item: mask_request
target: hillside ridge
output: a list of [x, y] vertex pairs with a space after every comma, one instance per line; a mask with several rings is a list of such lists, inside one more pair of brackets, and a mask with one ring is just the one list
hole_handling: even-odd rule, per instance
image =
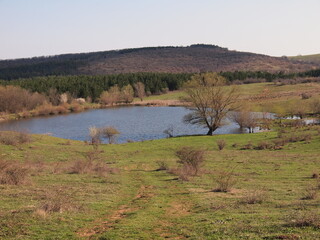
[[231, 50], [214, 45], [202, 44], [196, 44], [184, 47], [176, 47], [172, 46], [158, 47], [131, 48], [125, 49], [84, 53], [67, 54], [10, 60], [0, 60], [0, 79], [4, 79], [8, 80], [12, 79], [39, 76], [58, 75], [101, 75], [123, 73], [150, 72], [183, 73], [189, 73], [213, 71], [215, 72], [226, 71], [240, 71], [299, 72], [319, 68], [319, 64], [315, 63], [303, 62], [284, 57], [275, 57], [247, 52], [242, 52]]

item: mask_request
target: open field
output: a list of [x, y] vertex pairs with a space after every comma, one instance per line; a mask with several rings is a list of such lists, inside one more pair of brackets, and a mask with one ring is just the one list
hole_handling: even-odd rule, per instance
[[311, 55], [305, 55], [299, 56], [289, 57], [289, 58], [294, 60], [298, 60], [302, 62], [307, 62], [320, 63], [320, 54], [313, 54]]
[[[311, 100], [320, 98], [320, 83], [307, 83], [288, 85], [279, 85], [272, 83], [255, 83], [253, 84], [247, 84], [239, 85], [235, 86], [239, 93], [240, 98], [245, 102], [250, 105], [251, 109], [255, 111], [268, 111], [273, 112], [275, 108], [279, 107], [286, 108], [290, 105], [302, 104], [306, 106]], [[184, 97], [185, 93], [182, 91], [174, 91], [166, 94], [160, 95], [150, 96], [144, 99], [146, 102], [150, 102], [160, 100], [164, 102], [166, 101], [169, 102], [174, 100], [178, 100]], [[301, 94], [306, 94], [310, 96], [310, 99], [302, 99]], [[234, 87], [233, 85], [228, 87]], [[136, 102], [140, 102], [137, 99]]]
[[[320, 239], [320, 221], [319, 217], [320, 191], [319, 175], [320, 171], [320, 129], [315, 127], [309, 128], [287, 129], [285, 135], [306, 135], [311, 136], [300, 141], [287, 143], [282, 149], [277, 150], [267, 149], [262, 151], [255, 148], [263, 142], [270, 142], [277, 139], [277, 132], [268, 132], [255, 134], [183, 137], [115, 145], [100, 145], [97, 149], [85, 143], [46, 136], [32, 135], [32, 140], [26, 139], [25, 143], [9, 145], [0, 144], [0, 164], [14, 163], [15, 169], [25, 169], [25, 179], [15, 185], [4, 184], [3, 171], [0, 175], [0, 239], [193, 239]], [[157, 171], [160, 164], [172, 170], [179, 167], [175, 153], [180, 146], [191, 146], [205, 151], [205, 160], [198, 175], [189, 177], [189, 181], [184, 181], [173, 171]], [[229, 192], [214, 192], [223, 176], [229, 176], [235, 184]], [[222, 138], [227, 144], [224, 150], [219, 151], [216, 142]], [[254, 145], [246, 150], [241, 149], [250, 142]], [[89, 166], [84, 164], [90, 162]]]

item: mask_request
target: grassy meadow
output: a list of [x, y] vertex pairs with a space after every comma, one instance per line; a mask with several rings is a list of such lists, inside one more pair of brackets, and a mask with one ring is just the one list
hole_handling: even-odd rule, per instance
[[[0, 239], [7, 239], [320, 239], [319, 205], [320, 201], [320, 157], [319, 153], [320, 141], [320, 130], [316, 126], [282, 130], [282, 132], [268, 132], [240, 135], [225, 135], [181, 137], [133, 143], [93, 146], [84, 142], [67, 140], [41, 135], [25, 136], [2, 132], [0, 148], [0, 163], [3, 169], [0, 175]], [[176, 150], [184, 146], [190, 146], [204, 151], [204, 160], [197, 175], [180, 175], [181, 164], [177, 163]], [[290, 139], [278, 149], [266, 147], [268, 143], [285, 138]], [[226, 146], [219, 151], [217, 140], [225, 140]], [[226, 192], [217, 191], [222, 184], [229, 185]], [[292, 139], [293, 134], [302, 138]]]
[[[0, 239], [181, 239], [320, 239], [320, 126], [304, 126], [287, 124], [281, 128], [275, 126], [273, 131], [249, 134], [180, 137], [122, 144], [103, 144], [93, 145], [85, 142], [62, 139], [44, 135], [31, 135], [23, 133], [0, 132]], [[308, 108], [313, 101], [319, 99], [320, 85], [315, 83], [287, 85], [268, 83], [258, 83], [237, 86], [240, 97], [251, 110], [278, 112], [282, 113], [302, 105], [306, 114], [313, 112]], [[161, 95], [147, 97], [143, 101], [166, 101], [179, 100], [184, 94], [181, 90]], [[185, 164], [178, 153], [183, 151], [183, 146], [196, 151], [198, 166]]]

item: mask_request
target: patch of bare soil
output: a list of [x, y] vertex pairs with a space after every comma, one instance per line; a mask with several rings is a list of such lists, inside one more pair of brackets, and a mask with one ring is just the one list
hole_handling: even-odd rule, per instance
[[172, 202], [169, 208], [167, 209], [166, 214], [167, 215], [171, 217], [179, 217], [184, 216], [190, 214], [190, 209], [191, 207], [189, 203], [185, 202]]
[[84, 238], [91, 239], [94, 235], [103, 233], [115, 227], [116, 224], [122, 219], [126, 218], [129, 213], [132, 213], [142, 208], [137, 204], [137, 202], [142, 201], [149, 201], [151, 197], [153, 197], [154, 194], [150, 191], [153, 189], [153, 186], [146, 186], [142, 185], [139, 190], [136, 196], [127, 204], [122, 205], [110, 215], [105, 217], [105, 218], [96, 219], [92, 225], [94, 225], [88, 228], [80, 229], [77, 233], [78, 236]]

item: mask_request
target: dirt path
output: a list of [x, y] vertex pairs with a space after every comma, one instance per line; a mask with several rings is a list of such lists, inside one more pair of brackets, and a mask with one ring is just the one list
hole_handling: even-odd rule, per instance
[[141, 185], [138, 192], [136, 196], [126, 204], [122, 205], [110, 215], [104, 217], [99, 219], [95, 220], [92, 227], [81, 229], [77, 232], [77, 236], [89, 239], [96, 235], [107, 231], [111, 229], [122, 219], [126, 218], [128, 214], [138, 211], [142, 207], [136, 203], [143, 201], [148, 202], [154, 195], [152, 189], [155, 187], [151, 185], [145, 186], [146, 185]]

